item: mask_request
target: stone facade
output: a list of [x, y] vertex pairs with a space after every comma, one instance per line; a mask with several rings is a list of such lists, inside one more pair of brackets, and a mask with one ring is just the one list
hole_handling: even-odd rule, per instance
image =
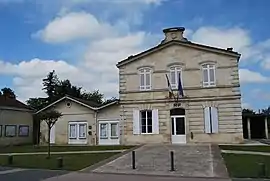
[[[33, 116], [32, 112], [28, 110], [12, 108], [13, 109], [8, 108], [10, 109], [0, 109], [0, 127], [1, 131], [0, 138], [0, 146], [12, 145], [29, 144], [33, 143]], [[14, 126], [16, 126], [15, 132], [15, 136], [9, 137], [11, 136], [6, 136], [5, 131], [7, 125]], [[28, 126], [29, 133], [28, 136], [24, 135], [25, 136], [20, 136], [19, 133], [19, 127], [22, 126]]]
[[[187, 143], [209, 142], [224, 143], [238, 143], [243, 140], [242, 129], [242, 124], [241, 99], [238, 66], [240, 55], [230, 50], [223, 50], [187, 42], [182, 36], [184, 31], [178, 30], [174, 31], [176, 39], [170, 38], [170, 32], [165, 32], [165, 39], [162, 44], [150, 50], [135, 56], [132, 56], [125, 60], [118, 63], [119, 73], [119, 81], [120, 103], [122, 107], [121, 115], [123, 116], [123, 144], [160, 143], [171, 143], [171, 124], [170, 111], [173, 107], [174, 103], [174, 99], [168, 99], [168, 88], [165, 74], [168, 74], [170, 66], [175, 65], [181, 66], [182, 72], [182, 81], [185, 97], [180, 99], [181, 107], [185, 109], [185, 117], [186, 135]], [[145, 134], [133, 135], [133, 109], [143, 110], [148, 109], [158, 109], [159, 125], [159, 134]], [[217, 107], [218, 111], [218, 125], [219, 129], [218, 133], [212, 134], [206, 134], [204, 130], [205, 125], [204, 120], [204, 107], [211, 106]], [[203, 73], [201, 68], [204, 63], [210, 63], [215, 65], [215, 69], [216, 85], [212, 87], [203, 87]], [[151, 90], [143, 91], [139, 89], [140, 84], [139, 69], [143, 67], [148, 67], [152, 69], [151, 78]]]

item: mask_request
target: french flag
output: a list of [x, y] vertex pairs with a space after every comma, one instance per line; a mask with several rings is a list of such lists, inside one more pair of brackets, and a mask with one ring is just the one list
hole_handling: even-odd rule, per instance
[[181, 78], [181, 74], [179, 73], [178, 79], [179, 77], [178, 84], [178, 91], [179, 97], [184, 97], [183, 86], [182, 88]]

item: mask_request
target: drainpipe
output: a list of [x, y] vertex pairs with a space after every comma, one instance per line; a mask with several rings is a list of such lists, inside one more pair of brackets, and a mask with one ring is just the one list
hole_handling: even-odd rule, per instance
[[94, 116], [96, 128], [95, 135], [95, 145], [98, 145], [98, 134], [97, 136], [98, 132], [98, 125], [99, 127], [97, 118], [98, 110], [96, 110]]

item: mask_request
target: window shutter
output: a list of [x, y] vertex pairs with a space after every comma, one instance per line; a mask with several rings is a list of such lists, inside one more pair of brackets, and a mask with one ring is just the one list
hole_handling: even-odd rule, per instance
[[212, 133], [218, 133], [219, 122], [218, 121], [218, 111], [216, 107], [212, 107], [211, 110], [212, 125]]
[[135, 110], [134, 108], [133, 113], [133, 134], [140, 134], [140, 121], [139, 116], [140, 118], [139, 114], [139, 110]]
[[158, 109], [154, 109], [152, 110], [152, 114], [153, 128], [153, 133], [155, 134], [159, 134], [159, 124], [158, 113]]
[[159, 134], [159, 120], [158, 109], [153, 109], [152, 112], [152, 117], [153, 125], [152, 123], [153, 127], [153, 133], [155, 134]]
[[205, 129], [205, 133], [211, 133], [210, 124], [210, 111], [209, 113], [210, 108], [209, 107], [205, 107], [204, 110], [204, 115]]

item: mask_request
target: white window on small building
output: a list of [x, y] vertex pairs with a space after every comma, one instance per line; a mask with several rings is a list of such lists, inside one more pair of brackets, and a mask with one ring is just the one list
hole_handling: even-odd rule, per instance
[[218, 133], [219, 126], [218, 113], [218, 109], [215, 107], [205, 107], [204, 110], [204, 115], [205, 129], [205, 133], [209, 133], [210, 134], [214, 133]]
[[179, 81], [179, 77], [180, 75], [180, 79], [183, 86], [182, 75], [182, 70], [180, 66], [173, 66], [171, 67], [170, 68], [170, 81], [172, 89], [174, 89], [178, 88]]
[[142, 68], [139, 70], [140, 82], [140, 90], [151, 90], [151, 72], [152, 72], [150, 68]]
[[215, 65], [211, 64], [205, 64], [203, 65], [202, 65], [203, 81], [203, 87], [207, 87], [216, 86], [216, 78]]

